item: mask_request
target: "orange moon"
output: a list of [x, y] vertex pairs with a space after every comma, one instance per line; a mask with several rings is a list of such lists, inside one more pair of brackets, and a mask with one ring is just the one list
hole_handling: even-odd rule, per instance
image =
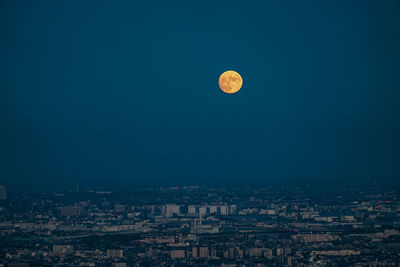
[[226, 93], [231, 94], [238, 92], [241, 89], [243, 82], [241, 75], [235, 71], [229, 70], [221, 74], [218, 81], [220, 89]]

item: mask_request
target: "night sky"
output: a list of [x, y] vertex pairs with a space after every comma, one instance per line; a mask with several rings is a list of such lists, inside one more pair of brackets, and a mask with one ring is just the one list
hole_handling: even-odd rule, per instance
[[[399, 1], [99, 1], [3, 1], [0, 7], [0, 184], [41, 186], [73, 183], [100, 184], [164, 185], [217, 184], [221, 185], [300, 182], [373, 181], [398, 182], [400, 174], [400, 5]], [[218, 75], [227, 70], [235, 70], [242, 75], [244, 83], [239, 93], [228, 95], [218, 88]]]

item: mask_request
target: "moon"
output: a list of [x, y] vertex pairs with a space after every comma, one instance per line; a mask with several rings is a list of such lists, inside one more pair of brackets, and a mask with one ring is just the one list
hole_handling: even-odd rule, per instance
[[218, 81], [220, 89], [224, 92], [230, 94], [236, 93], [237, 92], [241, 89], [243, 82], [242, 78], [239, 73], [235, 72], [237, 71], [228, 70], [221, 74]]

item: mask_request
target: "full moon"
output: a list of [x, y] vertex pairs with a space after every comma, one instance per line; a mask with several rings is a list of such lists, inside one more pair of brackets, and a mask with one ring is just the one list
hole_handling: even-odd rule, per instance
[[243, 82], [241, 75], [235, 71], [229, 70], [221, 74], [218, 81], [220, 89], [226, 93], [231, 94], [238, 92], [241, 89]]

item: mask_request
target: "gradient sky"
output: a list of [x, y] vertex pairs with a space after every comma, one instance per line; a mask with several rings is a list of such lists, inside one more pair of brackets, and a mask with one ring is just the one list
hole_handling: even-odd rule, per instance
[[[8, 185], [21, 184], [44, 185], [80, 180], [88, 183], [175, 184], [219, 184], [285, 182], [307, 179], [318, 181], [398, 181], [400, 170], [400, 15], [400, 1], [102, 1], [3, 1], [0, 5], [0, 182]], [[218, 77], [223, 72], [232, 69], [238, 71], [245, 81], [242, 90], [233, 95], [224, 94], [218, 87]]]

